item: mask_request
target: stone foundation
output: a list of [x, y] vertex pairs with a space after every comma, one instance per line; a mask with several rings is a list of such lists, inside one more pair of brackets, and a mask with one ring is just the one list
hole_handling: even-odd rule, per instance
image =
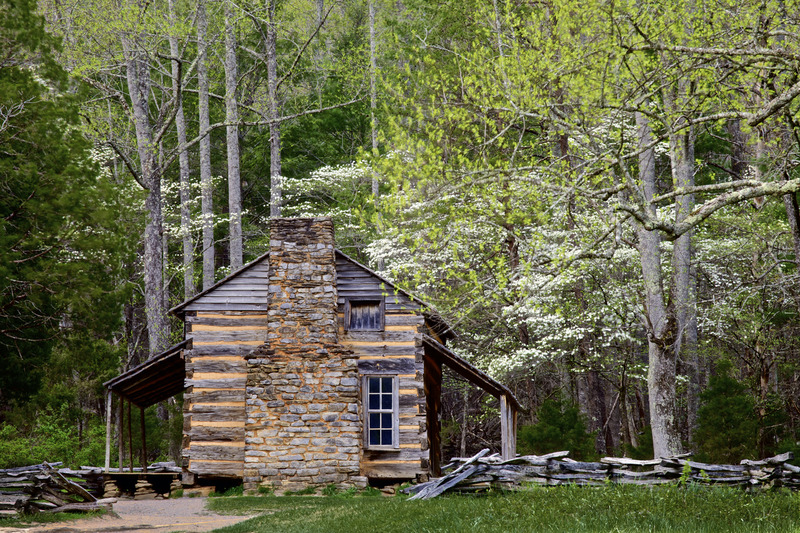
[[338, 343], [336, 308], [337, 301], [333, 225], [328, 218], [311, 219], [274, 219], [271, 226], [268, 310], [269, 319], [267, 342], [248, 355], [246, 402], [244, 489], [251, 492], [264, 484], [278, 491], [298, 490], [311, 485], [364, 486], [367, 479], [359, 477], [362, 428], [359, 416], [359, 381], [356, 356]]

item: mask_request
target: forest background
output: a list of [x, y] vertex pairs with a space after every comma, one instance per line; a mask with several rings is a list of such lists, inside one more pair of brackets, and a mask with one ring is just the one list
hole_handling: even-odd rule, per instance
[[[0, 467], [55, 459], [75, 464], [102, 464], [104, 382], [181, 340], [181, 324], [166, 311], [267, 250], [269, 216], [332, 216], [339, 247], [432, 304], [459, 334], [453, 345], [468, 359], [511, 387], [524, 405], [518, 450], [524, 453], [569, 449], [576, 459], [608, 454], [647, 457], [692, 450], [702, 459], [724, 462], [800, 449], [800, 282], [800, 215], [798, 209], [800, 130], [800, 10], [794, 1], [506, 1], [266, 0], [259, 2], [224, 0], [0, 0], [0, 398]], [[500, 441], [492, 399], [450, 375], [442, 416], [446, 456], [467, 454]], [[179, 396], [147, 411], [149, 460], [178, 458], [182, 423]]]

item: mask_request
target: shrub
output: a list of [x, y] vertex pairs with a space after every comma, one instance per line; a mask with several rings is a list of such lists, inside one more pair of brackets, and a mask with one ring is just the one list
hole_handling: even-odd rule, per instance
[[586, 425], [583, 417], [578, 408], [574, 406], [566, 405], [561, 400], [545, 400], [537, 413], [538, 423], [531, 425], [524, 425], [520, 427], [518, 434], [518, 450], [520, 454], [535, 454], [539, 455], [560, 450], [569, 450], [571, 458], [581, 460], [591, 460], [597, 457], [594, 444], [594, 435], [586, 431]]
[[736, 463], [745, 458], [751, 458], [755, 455], [757, 447], [758, 421], [755, 415], [755, 402], [744, 385], [730, 375], [731, 366], [728, 362], [719, 365], [717, 374], [709, 379], [709, 388], [700, 395], [702, 406], [698, 409], [697, 420], [698, 426], [694, 436], [697, 449], [697, 460], [718, 463]]

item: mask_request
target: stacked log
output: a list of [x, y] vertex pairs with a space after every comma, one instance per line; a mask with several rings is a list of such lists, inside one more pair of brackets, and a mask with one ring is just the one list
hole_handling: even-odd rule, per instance
[[599, 462], [580, 462], [569, 459], [566, 451], [539, 456], [532, 455], [522, 456], [503, 461], [498, 454], [488, 455], [489, 450], [485, 449], [470, 458], [456, 458], [442, 470], [455, 469], [445, 476], [410, 487], [404, 491], [412, 495], [411, 499], [428, 499], [448, 491], [473, 492], [491, 489], [508, 490], [517, 490], [536, 485], [556, 486], [566, 484], [587, 486], [613, 484], [655, 485], [691, 483], [751, 487], [786, 487], [796, 490], [800, 487], [800, 468], [787, 463], [794, 458], [791, 452], [759, 461], [743, 460], [739, 465], [716, 465], [689, 461], [690, 454], [645, 461], [622, 458], [605, 457]]
[[79, 511], [91, 511], [111, 508], [111, 504], [116, 500], [99, 500], [91, 493], [100, 490], [101, 484], [102, 468], [83, 467], [79, 470], [65, 469], [55, 470], [62, 463], [36, 465], [0, 470], [0, 516], [24, 513]]

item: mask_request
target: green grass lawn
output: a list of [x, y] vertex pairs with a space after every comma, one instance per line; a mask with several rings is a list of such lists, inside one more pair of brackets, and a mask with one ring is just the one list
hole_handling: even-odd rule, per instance
[[259, 512], [263, 514], [239, 524], [218, 530], [227, 533], [241, 532], [306, 533], [481, 532], [496, 533], [541, 531], [546, 532], [596, 531], [601, 532], [757, 532], [800, 532], [800, 494], [784, 491], [748, 493], [735, 489], [693, 486], [648, 488], [629, 486], [591, 488], [572, 486], [542, 487], [518, 493], [494, 493], [483, 496], [449, 495], [426, 501], [408, 501], [400, 497], [350, 497], [266, 496], [219, 498], [209, 501], [209, 508], [221, 513]]
[[78, 520], [96, 517], [104, 514], [104, 511], [94, 511], [92, 512], [57, 513], [53, 514], [45, 513], [40, 513], [33, 515], [24, 515], [17, 517], [4, 517], [0, 518], [0, 532], [5, 528], [27, 528], [39, 525], [51, 523]]

